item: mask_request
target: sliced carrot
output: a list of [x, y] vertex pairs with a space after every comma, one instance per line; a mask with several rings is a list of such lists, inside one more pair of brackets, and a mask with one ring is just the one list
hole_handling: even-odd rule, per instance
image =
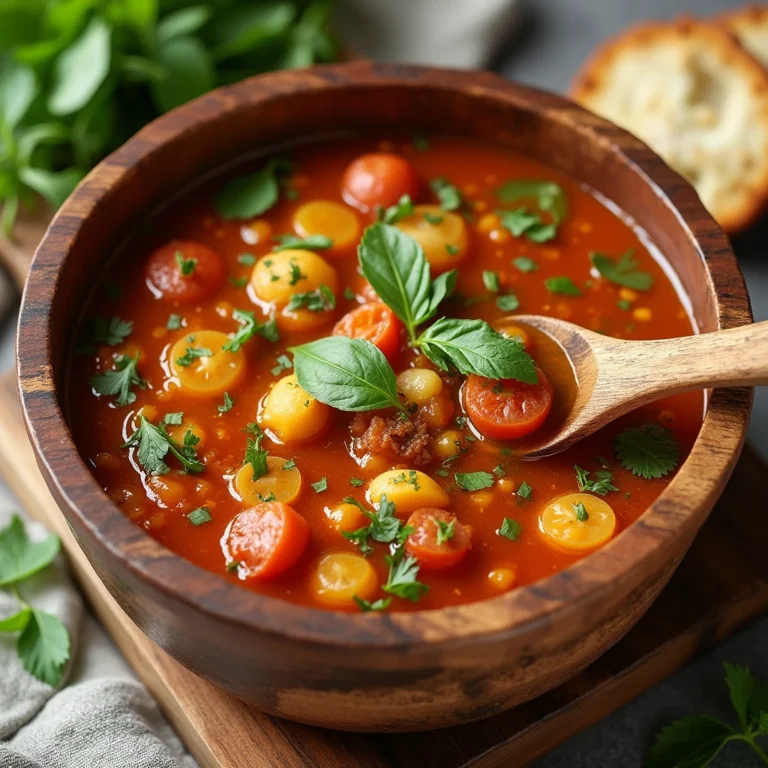
[[232, 520], [224, 534], [222, 544], [229, 563], [235, 562], [239, 563], [238, 573], [243, 577], [264, 580], [276, 577], [293, 567], [305, 550], [309, 540], [310, 529], [305, 519], [290, 506], [279, 502], [262, 502], [240, 513]]
[[412, 513], [406, 524], [415, 530], [406, 540], [406, 552], [418, 560], [421, 567], [427, 570], [438, 570], [454, 566], [464, 558], [471, 547], [471, 527], [462, 525], [457, 519], [454, 513], [438, 508], [422, 508]]

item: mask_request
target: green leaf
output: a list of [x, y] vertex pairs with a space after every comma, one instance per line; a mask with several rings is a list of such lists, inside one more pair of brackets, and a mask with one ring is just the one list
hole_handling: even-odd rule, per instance
[[202, 472], [206, 466], [197, 460], [195, 446], [200, 441], [189, 430], [185, 436], [184, 445], [179, 445], [167, 432], [164, 425], [156, 426], [149, 421], [144, 416], [140, 416], [139, 427], [121, 447], [126, 448], [137, 447], [137, 458], [142, 467], [150, 474], [166, 474], [171, 470], [164, 460], [165, 456], [170, 452], [182, 465], [188, 472]]
[[23, 631], [27, 625], [32, 613], [31, 607], [24, 607], [12, 615], [0, 620], [0, 632], [9, 633]]
[[512, 541], [518, 540], [522, 532], [522, 525], [516, 520], [512, 518], [504, 517], [501, 525], [497, 532], [499, 536], [504, 537]]
[[294, 356], [294, 365], [299, 385], [319, 401], [343, 411], [366, 411], [393, 407], [405, 411], [398, 397], [396, 379], [393, 371], [382, 352], [371, 342], [334, 335], [290, 349]]
[[558, 229], [555, 224], [543, 222], [540, 214], [524, 208], [520, 208], [510, 211], [497, 210], [497, 214], [501, 217], [501, 225], [515, 237], [524, 236], [535, 243], [543, 243], [555, 238]]
[[477, 491], [490, 488], [494, 485], [494, 476], [490, 473], [482, 471], [476, 471], [467, 473], [455, 473], [455, 480], [457, 485], [464, 491]]
[[396, 204], [386, 209], [379, 209], [379, 218], [386, 224], [393, 224], [400, 220], [413, 214], [414, 206], [409, 195], [403, 194]]
[[[35, 75], [32, 69], [22, 65], [8, 57], [1, 57], [0, 62], [0, 121], [9, 129], [15, 128], [27, 112], [34, 99], [36, 87]], [[0, 24], [7, 23], [5, 18], [1, 18]]]
[[243, 345], [252, 339], [255, 335], [259, 335], [271, 342], [276, 342], [279, 338], [274, 320], [269, 320], [264, 323], [256, 321], [254, 312], [248, 310], [234, 309], [232, 315], [233, 319], [240, 323], [240, 327], [231, 340], [223, 344], [222, 349], [233, 353], [238, 352]]
[[19, 656], [26, 671], [39, 680], [53, 687], [57, 686], [61, 680], [65, 666], [70, 656], [70, 640], [68, 630], [57, 616], [33, 609], [30, 619], [18, 639], [17, 648]]
[[461, 192], [444, 177], [440, 177], [430, 181], [430, 187], [438, 197], [442, 209], [446, 211], [454, 211], [460, 209], [463, 203]]
[[551, 214], [554, 224], [559, 224], [564, 220], [567, 214], [567, 199], [563, 189], [557, 183], [549, 181], [525, 180], [512, 180], [503, 184], [496, 190], [496, 194], [500, 201], [507, 203], [517, 202], [521, 200], [529, 200], [536, 203], [538, 208]]
[[647, 272], [637, 271], [637, 263], [633, 257], [634, 249], [629, 249], [617, 261], [604, 254], [594, 252], [590, 253], [590, 260], [601, 276], [614, 283], [639, 291], [648, 291], [653, 285], [653, 277]]
[[156, 29], [157, 40], [161, 45], [175, 38], [187, 36], [199, 31], [211, 18], [213, 10], [205, 6], [189, 6], [170, 13], [160, 20]]
[[57, 58], [54, 68], [54, 83], [47, 102], [49, 111], [55, 115], [66, 115], [74, 113], [86, 105], [96, 92], [109, 73], [111, 54], [111, 33], [109, 27], [99, 17], [94, 17], [78, 39]]
[[40, 168], [24, 167], [19, 170], [19, 177], [23, 183], [42, 196], [54, 209], [58, 209], [72, 192], [83, 177], [83, 173], [75, 168], [59, 171], [44, 170]]
[[512, 263], [520, 272], [527, 273], [534, 272], [539, 269], [538, 265], [532, 258], [521, 256], [513, 259]]
[[196, 527], [211, 521], [213, 519], [208, 508], [206, 507], [199, 507], [186, 514], [187, 519]]
[[60, 144], [69, 141], [69, 131], [63, 123], [49, 122], [36, 124], [26, 129], [18, 131], [18, 163], [23, 166], [29, 165], [35, 151], [41, 144]]
[[304, 308], [314, 312], [321, 312], [335, 309], [336, 305], [336, 297], [332, 290], [325, 284], [321, 284], [316, 290], [293, 294], [285, 308], [287, 311], [291, 311]]
[[364, 599], [354, 594], [353, 598], [363, 612], [376, 611], [382, 611], [387, 609], [392, 602], [392, 598], [385, 598], [387, 599], [380, 598], [373, 602]]
[[91, 316], [84, 321], [82, 332], [78, 340], [77, 354], [94, 354], [96, 350], [96, 345], [104, 343], [113, 346], [120, 344], [132, 333], [134, 322], [123, 320], [118, 316], [114, 316], [107, 319], [101, 317]]
[[279, 244], [273, 247], [271, 251], [276, 252], [293, 249], [316, 250], [324, 250], [333, 247], [333, 241], [328, 237], [324, 235], [313, 235], [303, 238], [288, 234], [289, 235], [279, 235], [274, 238]]
[[272, 207], [279, 200], [279, 190], [276, 174], [276, 161], [271, 161], [258, 172], [237, 177], [226, 185], [216, 198], [215, 206], [219, 214], [226, 219], [249, 219], [262, 214]]
[[607, 470], [601, 470], [594, 473], [598, 480], [589, 479], [590, 473], [577, 465], [573, 465], [577, 476], [578, 491], [582, 492], [590, 492], [601, 496], [605, 496], [610, 492], [616, 492], [620, 490], [612, 484], [612, 473]]
[[389, 556], [387, 558], [390, 564], [390, 568], [387, 583], [381, 588], [386, 592], [416, 603], [430, 588], [417, 580], [420, 567], [416, 559], [409, 556], [399, 559]]
[[514, 311], [519, 308], [519, 300], [515, 294], [510, 293], [502, 296], [498, 296], [496, 299], [496, 306], [502, 311], [509, 312]]
[[153, 98], [161, 112], [168, 111], [199, 96], [213, 88], [215, 83], [215, 73], [212, 58], [202, 42], [194, 37], [178, 37], [169, 41], [158, 50], [157, 61], [165, 69], [165, 78], [152, 84]]
[[574, 296], [581, 296], [582, 292], [573, 282], [571, 278], [566, 276], [558, 276], [545, 279], [545, 285], [548, 291], [555, 294]]
[[96, 393], [106, 396], [117, 396], [115, 403], [118, 407], [132, 404], [136, 399], [136, 395], [131, 389], [135, 386], [146, 389], [147, 383], [138, 373], [137, 365], [139, 358], [139, 352], [132, 358], [127, 355], [121, 355], [114, 359], [114, 368], [103, 373], [89, 378], [89, 383]]
[[214, 44], [213, 55], [217, 61], [235, 57], [264, 48], [285, 34], [295, 18], [295, 3], [268, 1], [254, 5], [234, 7], [225, 14], [218, 13], [211, 26], [211, 34]]
[[679, 462], [680, 451], [679, 446], [671, 432], [658, 424], [650, 422], [635, 428], [627, 428], [617, 436], [615, 445], [616, 453], [624, 468], [630, 470], [635, 475], [648, 479], [662, 477], [676, 468]]
[[490, 270], [483, 270], [482, 277], [485, 288], [494, 293], [498, 293], [500, 289], [500, 280], [497, 272]]
[[222, 414], [229, 412], [232, 408], [234, 404], [234, 399], [227, 393], [229, 392], [224, 392], [223, 398], [224, 400], [223, 404], [217, 406], [217, 411]]
[[531, 499], [533, 488], [525, 481], [523, 481], [516, 490], [515, 494], [520, 500], [527, 501]]
[[437, 365], [446, 371], [453, 367], [465, 374], [475, 374], [492, 379], [513, 379], [534, 385], [538, 380], [535, 364], [530, 356], [516, 340], [506, 338], [494, 330], [484, 321], [441, 318], [431, 326], [419, 337], [418, 342], [427, 356]]
[[690, 716], [676, 721], [663, 728], [659, 733], [644, 763], [644, 768], [703, 768], [711, 762], [734, 732], [730, 727], [708, 716]]
[[365, 230], [358, 251], [359, 259], [363, 274], [384, 303], [390, 307], [405, 325], [411, 337], [415, 335], [416, 326], [430, 316], [432, 310], [432, 284], [429, 265], [419, 244], [411, 237], [392, 226], [378, 222]]
[[748, 667], [724, 662], [723, 666], [725, 670], [725, 680], [728, 687], [732, 704], [738, 715], [742, 729], [746, 731], [748, 719], [747, 715], [749, 703], [754, 690], [755, 681]]
[[323, 477], [318, 481], [310, 484], [316, 493], [320, 493], [326, 491], [328, 486], [327, 477]]
[[60, 543], [58, 537], [52, 534], [38, 542], [33, 542], [28, 537], [23, 522], [19, 516], [13, 515], [8, 526], [0, 531], [0, 586], [7, 586], [23, 580], [47, 567], [53, 560], [60, 548]]

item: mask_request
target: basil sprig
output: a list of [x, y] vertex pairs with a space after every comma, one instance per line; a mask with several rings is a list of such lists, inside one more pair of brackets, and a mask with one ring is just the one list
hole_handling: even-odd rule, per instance
[[512, 379], [535, 384], [538, 378], [533, 361], [518, 342], [504, 337], [489, 326], [485, 321], [441, 318], [419, 336], [416, 328], [433, 317], [442, 301], [453, 293], [457, 277], [456, 270], [444, 273], [432, 281], [429, 264], [420, 245], [411, 237], [394, 227], [378, 222], [366, 229], [358, 252], [360, 264], [364, 275], [384, 303], [390, 307], [405, 325], [412, 345], [421, 349], [434, 363], [444, 370], [456, 369], [465, 374], [475, 374], [489, 378]]
[[294, 366], [299, 385], [319, 401], [343, 411], [366, 411], [394, 407], [405, 412], [405, 408], [398, 396], [395, 374], [381, 351], [371, 342], [339, 336], [324, 338], [290, 349], [294, 356]]

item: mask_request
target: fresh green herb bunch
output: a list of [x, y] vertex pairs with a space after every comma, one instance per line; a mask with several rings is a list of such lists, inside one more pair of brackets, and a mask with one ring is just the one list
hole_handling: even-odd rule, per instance
[[11, 232], [20, 204], [32, 205], [37, 193], [56, 209], [84, 175], [101, 158], [157, 116], [215, 87], [269, 70], [307, 66], [336, 58], [338, 48], [326, 25], [335, 0], [208, 0], [192, 3], [187, 0], [5, 0], [0, 7], [0, 202], [4, 203], [0, 223], [6, 234]]

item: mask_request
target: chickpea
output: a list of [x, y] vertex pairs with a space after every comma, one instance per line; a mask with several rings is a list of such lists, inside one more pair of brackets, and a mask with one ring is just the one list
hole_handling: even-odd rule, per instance
[[490, 571], [488, 574], [488, 580], [491, 586], [501, 592], [507, 591], [513, 587], [516, 579], [516, 567], [502, 567]]
[[185, 491], [182, 484], [164, 475], [150, 475], [147, 481], [147, 484], [152, 493], [156, 496], [161, 505], [168, 508], [176, 508], [181, 504], [185, 497]]
[[322, 432], [330, 419], [331, 408], [317, 400], [299, 386], [296, 375], [292, 373], [276, 382], [266, 397], [258, 419], [260, 425], [271, 430], [280, 441], [284, 443], [308, 440], [315, 437]]
[[249, 281], [257, 297], [264, 302], [272, 303], [281, 308], [288, 304], [294, 294], [316, 291], [323, 284], [335, 294], [338, 288], [338, 279], [335, 269], [316, 253], [306, 250], [291, 249], [265, 255], [255, 264]]
[[353, 504], [345, 502], [342, 502], [332, 507], [326, 507], [324, 511], [327, 519], [332, 527], [339, 532], [346, 531], [352, 531], [364, 526], [369, 522], [359, 507]]
[[411, 368], [403, 371], [397, 377], [398, 391], [402, 393], [408, 401], [418, 404], [424, 404], [429, 398], [439, 395], [444, 387], [441, 378], [434, 370], [423, 368]]
[[436, 457], [442, 460], [452, 457], [460, 453], [461, 447], [462, 434], [456, 430], [445, 430], [436, 437], [434, 443], [434, 449]]

